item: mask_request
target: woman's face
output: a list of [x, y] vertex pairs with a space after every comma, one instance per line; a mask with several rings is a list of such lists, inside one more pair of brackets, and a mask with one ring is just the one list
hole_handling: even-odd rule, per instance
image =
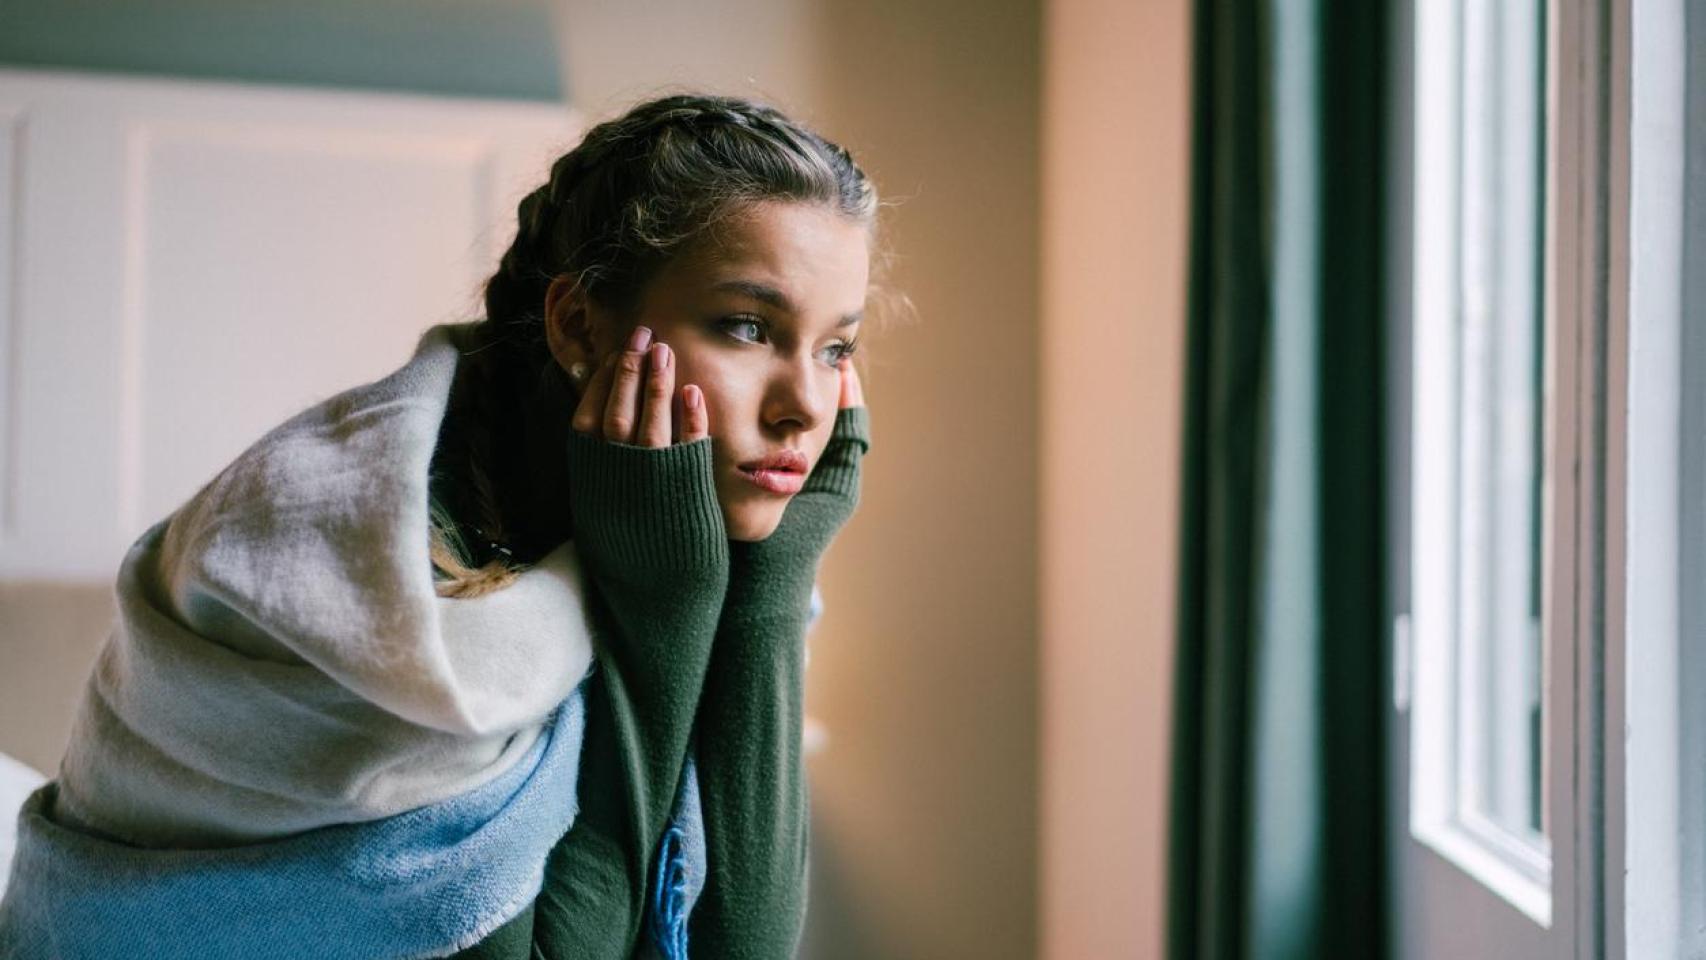
[[866, 227], [816, 204], [769, 201], [750, 205], [662, 268], [645, 289], [636, 316], [626, 323], [581, 300], [589, 336], [557, 354], [566, 365], [583, 358], [594, 369], [608, 351], [621, 348], [635, 325], [646, 326], [675, 353], [674, 437], [681, 433], [680, 387], [694, 383], [703, 391], [713, 445], [716, 484], [728, 534], [733, 540], [763, 540], [775, 530], [791, 495], [769, 491], [750, 479], [740, 466], [784, 450], [799, 451], [814, 468], [827, 442], [837, 414], [841, 376], [837, 364], [859, 331], [867, 290], [870, 253]]

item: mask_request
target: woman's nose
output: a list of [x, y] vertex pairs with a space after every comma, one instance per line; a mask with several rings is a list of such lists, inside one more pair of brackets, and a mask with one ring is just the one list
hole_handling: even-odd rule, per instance
[[[839, 389], [839, 372], [821, 365], [809, 357], [799, 361], [789, 361], [779, 365], [768, 389], [766, 420], [773, 426], [794, 425], [800, 432], [808, 432], [820, 425], [833, 411]], [[826, 370], [836, 376], [826, 376], [819, 371]]]

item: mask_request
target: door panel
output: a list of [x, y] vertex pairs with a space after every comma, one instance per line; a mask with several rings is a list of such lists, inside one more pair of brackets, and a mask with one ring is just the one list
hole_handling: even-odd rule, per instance
[[516, 204], [575, 139], [578, 121], [565, 106], [5, 70], [0, 79], [0, 199], [0, 270], [0, 472], [0, 577], [110, 580], [126, 546], [272, 425], [327, 395], [382, 375], [405, 361], [426, 326], [480, 316], [480, 286], [514, 233]]

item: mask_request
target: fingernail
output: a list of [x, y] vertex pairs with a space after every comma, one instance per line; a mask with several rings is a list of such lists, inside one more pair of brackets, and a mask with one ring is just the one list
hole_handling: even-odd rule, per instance
[[693, 410], [698, 410], [700, 403], [700, 395], [697, 386], [690, 386], [685, 389], [685, 403], [688, 409]]
[[668, 365], [670, 358], [670, 350], [667, 344], [660, 342], [652, 345], [651, 352], [651, 360], [654, 371], [660, 370]]
[[647, 326], [637, 326], [631, 334], [628, 343], [628, 349], [632, 351], [640, 351], [645, 349], [651, 340], [652, 332]]

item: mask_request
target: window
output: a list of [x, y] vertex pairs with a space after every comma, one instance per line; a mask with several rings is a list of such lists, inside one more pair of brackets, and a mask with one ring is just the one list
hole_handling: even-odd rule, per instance
[[1628, 61], [1614, 54], [1629, 2], [1570, 0], [1412, 0], [1408, 28], [1410, 150], [1397, 160], [1408, 185], [1409, 248], [1397, 272], [1410, 281], [1395, 343], [1409, 394], [1393, 407], [1409, 416], [1394, 432], [1407, 438], [1407, 484], [1394, 501], [1407, 507], [1394, 526], [1408, 538], [1395, 634], [1394, 837], [1398, 956], [1598, 957], [1605, 951], [1607, 717], [1606, 648], [1622, 637], [1607, 608], [1617, 603], [1621, 511], [1612, 498], [1622, 489], [1621, 335], [1615, 305], [1616, 214], [1616, 78]]
[[1544, 926], [1550, 923], [1551, 854], [1543, 776], [1547, 749], [1541, 692], [1544, 575], [1550, 542], [1544, 517], [1549, 483], [1545, 422], [1547, 358], [1559, 352], [1542, 321], [1544, 12], [1538, 0], [1420, 5], [1418, 97], [1427, 99], [1428, 130], [1418, 131], [1416, 284], [1414, 313], [1413, 598], [1410, 624], [1418, 689], [1413, 737], [1412, 824], [1415, 835]]

